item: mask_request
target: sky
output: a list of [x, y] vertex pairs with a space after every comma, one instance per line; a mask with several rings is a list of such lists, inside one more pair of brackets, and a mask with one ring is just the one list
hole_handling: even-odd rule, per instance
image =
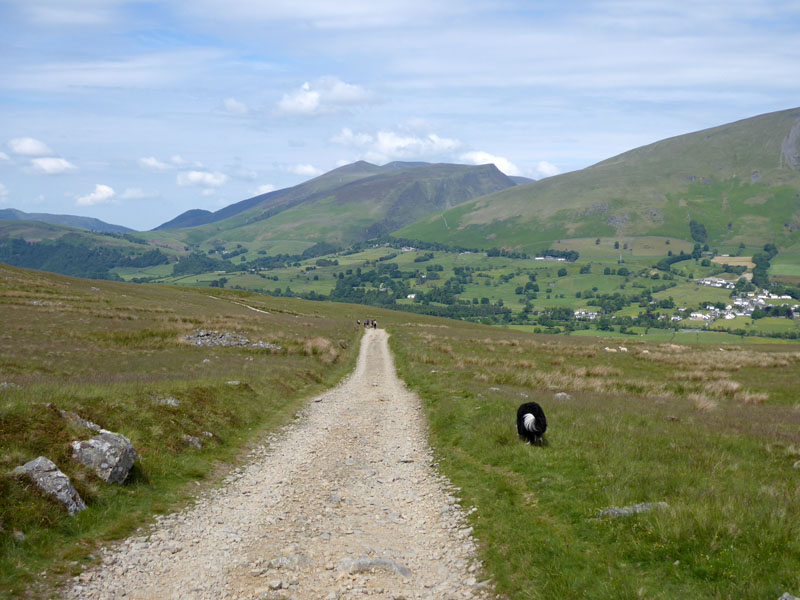
[[493, 164], [505, 173], [538, 179], [578, 169], [647, 143], [769, 112], [800, 106], [800, 0], [607, 0], [601, 1], [331, 0], [0, 0], [0, 208], [88, 216], [146, 231], [192, 208], [215, 210], [266, 191], [287, 187], [358, 159], [380, 164], [396, 160]]

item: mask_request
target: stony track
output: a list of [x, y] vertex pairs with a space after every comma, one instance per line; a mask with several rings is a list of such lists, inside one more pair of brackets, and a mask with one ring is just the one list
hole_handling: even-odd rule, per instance
[[490, 596], [490, 586], [479, 581], [481, 569], [475, 558], [475, 544], [450, 486], [436, 471], [427, 441], [420, 400], [397, 377], [384, 330], [368, 330], [363, 340], [356, 370], [343, 384], [311, 400], [294, 422], [256, 448], [247, 464], [230, 475], [223, 486], [203, 495], [186, 511], [159, 518], [154, 528], [102, 552], [101, 565], [80, 575], [63, 593], [66, 598], [199, 599], [350, 599], [371, 597], [399, 600], [481, 598]]

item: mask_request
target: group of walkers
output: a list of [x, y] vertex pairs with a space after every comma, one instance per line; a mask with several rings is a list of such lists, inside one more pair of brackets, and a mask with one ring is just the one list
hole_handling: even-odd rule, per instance
[[[376, 329], [377, 327], [377, 321], [373, 319], [372, 320], [368, 319], [364, 319], [363, 324], [364, 328], [371, 328]], [[359, 320], [357, 320], [357, 326], [361, 326], [362, 322]]]

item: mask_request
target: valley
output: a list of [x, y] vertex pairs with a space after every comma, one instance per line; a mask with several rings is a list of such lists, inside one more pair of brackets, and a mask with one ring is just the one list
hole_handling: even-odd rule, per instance
[[149, 232], [100, 234], [56, 224], [20, 220], [0, 221], [0, 260], [14, 265], [100, 279], [244, 290], [276, 296], [363, 304], [515, 328], [535, 332], [735, 343], [768, 339], [800, 339], [800, 320], [794, 319], [800, 299], [800, 176], [792, 159], [800, 121], [800, 109], [790, 109], [665, 140], [633, 150], [578, 171], [531, 182], [507, 177], [492, 165], [478, 166], [400, 162], [380, 166], [362, 161], [343, 166], [298, 185], [249, 198], [214, 212], [191, 210]]

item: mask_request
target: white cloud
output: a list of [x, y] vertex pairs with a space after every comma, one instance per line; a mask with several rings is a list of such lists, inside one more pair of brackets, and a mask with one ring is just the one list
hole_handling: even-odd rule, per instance
[[7, 145], [12, 152], [19, 155], [30, 156], [48, 156], [54, 154], [52, 150], [44, 143], [33, 138], [27, 137], [11, 139]]
[[276, 188], [276, 186], [271, 184], [264, 184], [257, 187], [256, 191], [258, 195], [265, 194], [274, 191]]
[[419, 26], [420, 22], [442, 15], [450, 19], [466, 10], [458, 3], [423, 0], [392, 0], [381, 2], [370, 0], [349, 0], [332, 3], [328, 0], [305, 0], [301, 2], [278, 0], [267, 2], [254, 2], [250, 0], [227, 0], [223, 3], [216, 0], [198, 0], [187, 4], [183, 10], [220, 23], [233, 22], [240, 28], [244, 26], [258, 27], [259, 32], [270, 22], [300, 23], [313, 32], [320, 29], [344, 29], [351, 30], [387, 27], [394, 28], [409, 23]]
[[324, 172], [309, 164], [297, 164], [284, 167], [283, 170], [297, 175], [313, 177], [320, 175]]
[[216, 190], [208, 188], [201, 190], [201, 195], [205, 197], [211, 196], [215, 194]]
[[137, 89], [149, 93], [154, 88], [174, 88], [185, 84], [187, 80], [204, 76], [210, 66], [216, 66], [226, 56], [222, 50], [201, 48], [162, 53], [115, 57], [79, 62], [63, 62], [58, 54], [49, 62], [18, 67], [4, 78], [4, 86], [13, 89], [31, 89], [43, 91], [59, 91], [78, 92], [85, 88], [126, 89]]
[[203, 168], [203, 164], [196, 162], [192, 163], [184, 159], [181, 155], [175, 154], [166, 160], [162, 160], [153, 156], [141, 158], [138, 161], [139, 166], [144, 169], [156, 172], [160, 172], [171, 171], [180, 168], [186, 169], [190, 167], [199, 168]]
[[22, 9], [29, 19], [38, 25], [67, 27], [74, 26], [93, 26], [109, 24], [114, 18], [114, 10], [119, 2], [114, 2], [91, 0], [72, 0], [67, 7], [57, 0], [43, 0], [41, 1], [20, 3]]
[[223, 103], [224, 109], [228, 112], [232, 114], [239, 115], [245, 115], [249, 113], [249, 107], [244, 103], [239, 101], [234, 98], [230, 97], [225, 99]]
[[335, 77], [323, 77], [311, 82], [305, 82], [298, 90], [284, 95], [277, 105], [277, 109], [281, 113], [292, 115], [311, 116], [343, 111], [352, 106], [375, 103], [376, 99], [374, 95], [359, 85], [349, 84]]
[[9, 156], [5, 153], [4, 152], [0, 152], [0, 160], [10, 160]]
[[60, 174], [75, 170], [78, 168], [68, 161], [62, 158], [52, 157], [44, 157], [42, 158], [36, 158], [31, 160], [32, 167], [37, 171], [47, 174]]
[[560, 174], [561, 170], [555, 165], [547, 161], [540, 161], [534, 166], [533, 177], [539, 179], [554, 176]]
[[178, 185], [185, 186], [196, 185], [208, 187], [219, 187], [225, 184], [228, 180], [228, 176], [224, 173], [203, 171], [186, 171], [178, 174], [177, 179]]
[[379, 131], [374, 135], [367, 133], [354, 132], [345, 127], [340, 135], [333, 137], [330, 141], [354, 148], [360, 151], [366, 160], [374, 162], [383, 162], [399, 159], [417, 159], [443, 157], [448, 157], [461, 145], [458, 140], [442, 137], [434, 133], [423, 135], [412, 133], [400, 133], [393, 131]]
[[481, 151], [472, 151], [460, 155], [459, 159], [469, 164], [479, 165], [488, 164], [493, 164], [506, 175], [516, 176], [521, 175], [521, 171], [516, 165], [506, 158]]
[[154, 157], [147, 157], [143, 158], [140, 158], [138, 162], [141, 167], [148, 170], [157, 171], [166, 171], [171, 170], [175, 167], [168, 163], [166, 163]]
[[82, 206], [93, 206], [101, 204], [111, 204], [115, 195], [115, 191], [109, 186], [102, 184], [96, 184], [94, 191], [84, 196], [78, 197], [76, 200], [76, 204]]
[[135, 188], [127, 187], [119, 196], [119, 198], [125, 200], [134, 200], [139, 199], [150, 198], [155, 195], [145, 192], [139, 188]]
[[331, 141], [337, 143], [349, 146], [360, 147], [366, 147], [372, 144], [374, 137], [367, 133], [354, 133], [350, 128], [343, 128], [341, 133], [331, 139]]

